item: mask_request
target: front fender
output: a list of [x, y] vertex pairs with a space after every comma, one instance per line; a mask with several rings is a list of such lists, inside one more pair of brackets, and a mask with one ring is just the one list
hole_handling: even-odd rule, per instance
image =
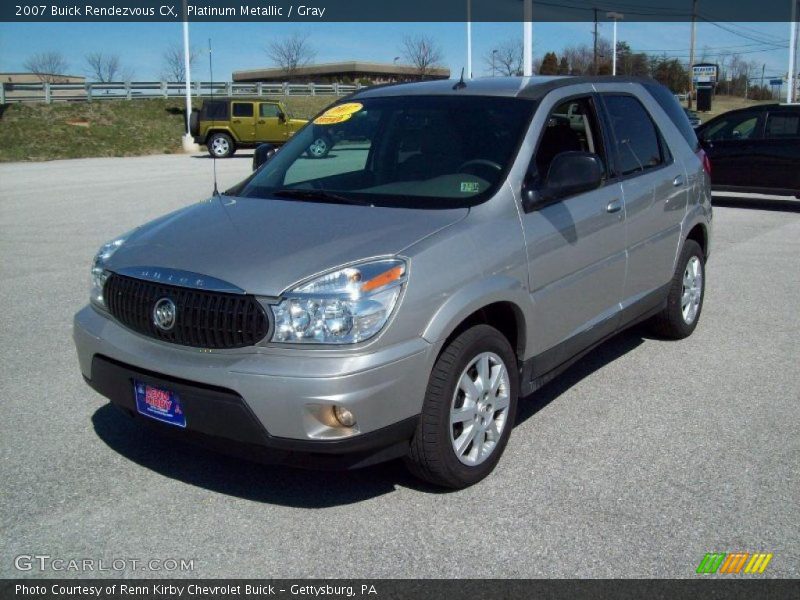
[[480, 309], [492, 304], [500, 302], [510, 303], [514, 307], [518, 319], [522, 319], [520, 330], [526, 332], [524, 316], [530, 310], [531, 298], [528, 292], [517, 279], [503, 275], [496, 275], [486, 278], [479, 279], [460, 288], [445, 301], [435, 312], [422, 333], [422, 337], [432, 343], [444, 340], [469, 316]]

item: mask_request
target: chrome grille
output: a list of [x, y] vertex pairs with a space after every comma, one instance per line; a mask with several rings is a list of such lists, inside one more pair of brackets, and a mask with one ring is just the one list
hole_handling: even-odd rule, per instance
[[[163, 284], [111, 273], [107, 280], [104, 289], [104, 299], [109, 312], [126, 327], [150, 337], [185, 346], [214, 349], [238, 348], [252, 346], [266, 337], [269, 331], [269, 321], [265, 311], [252, 295], [224, 293]], [[167, 332], [154, 325], [153, 312], [156, 302], [163, 298], [169, 298], [175, 304], [176, 310], [175, 326]]]

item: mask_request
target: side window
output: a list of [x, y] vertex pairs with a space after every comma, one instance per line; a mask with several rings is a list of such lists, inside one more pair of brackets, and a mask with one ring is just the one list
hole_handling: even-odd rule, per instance
[[278, 117], [281, 112], [278, 105], [274, 104], [261, 103], [259, 106], [259, 116], [263, 118], [273, 118]]
[[723, 118], [708, 127], [703, 135], [704, 140], [709, 141], [717, 141], [747, 139], [754, 136], [758, 120], [758, 115], [750, 113], [735, 115]]
[[605, 155], [601, 134], [591, 98], [590, 97], [571, 99], [555, 107], [549, 116], [544, 131], [541, 136], [534, 158], [535, 171], [540, 179], [544, 179], [554, 158], [563, 152], [580, 151], [598, 154], [606, 165]]
[[201, 111], [201, 118], [208, 120], [228, 120], [228, 103], [223, 101], [205, 101]]
[[238, 103], [236, 102], [232, 104], [232, 113], [233, 117], [253, 117], [254, 113], [253, 103]]
[[639, 100], [632, 96], [622, 95], [604, 95], [604, 101], [613, 129], [619, 162], [618, 167], [621, 175], [627, 175], [660, 166], [665, 162], [665, 154], [660, 135], [649, 114]]
[[782, 113], [770, 113], [766, 123], [766, 137], [774, 139], [795, 138], [800, 136], [800, 113], [794, 113], [784, 112]]

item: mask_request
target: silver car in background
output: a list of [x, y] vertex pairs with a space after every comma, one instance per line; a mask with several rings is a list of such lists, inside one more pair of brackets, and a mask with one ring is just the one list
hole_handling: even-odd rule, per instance
[[[442, 487], [461, 488], [485, 478], [498, 462], [514, 425], [518, 399], [530, 395], [593, 347], [632, 324], [646, 320], [663, 336], [680, 339], [693, 333], [702, 310], [712, 217], [707, 163], [681, 107], [667, 89], [649, 79], [540, 77], [416, 83], [367, 89], [322, 112], [242, 183], [222, 194], [160, 218], [102, 246], [93, 263], [91, 302], [74, 317], [74, 338], [86, 382], [128, 414], [162, 431], [252, 459], [320, 467], [360, 467], [402, 456], [414, 474]], [[308, 145], [321, 135], [336, 142], [325, 159], [308, 159]]]

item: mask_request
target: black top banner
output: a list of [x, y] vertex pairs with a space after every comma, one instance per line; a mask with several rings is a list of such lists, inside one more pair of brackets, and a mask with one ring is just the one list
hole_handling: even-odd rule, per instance
[[[406, 0], [399, 2], [381, 0], [188, 0], [184, 3], [178, 0], [48, 0], [40, 2], [6, 0], [0, 4], [0, 20], [8, 22], [76, 21], [81, 22], [166, 22], [186, 19], [190, 21], [318, 22], [502, 22], [522, 21], [525, 0]], [[700, 0], [694, 9], [692, 0], [533, 0], [531, 13], [533, 22], [581, 22], [609, 20], [608, 13], [618, 13], [627, 21], [671, 22], [688, 21], [694, 17], [699, 21], [758, 22], [790, 20], [792, 0]]]

